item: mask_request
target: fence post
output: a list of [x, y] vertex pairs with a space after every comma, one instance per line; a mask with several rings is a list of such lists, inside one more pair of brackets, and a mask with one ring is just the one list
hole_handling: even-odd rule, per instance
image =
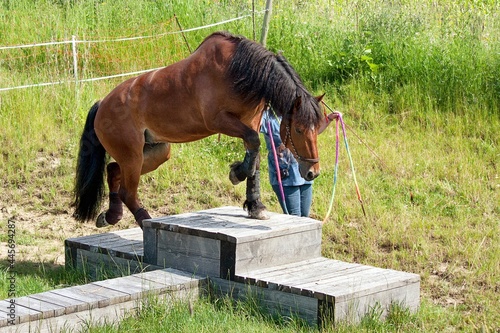
[[268, 30], [269, 30], [269, 24], [272, 12], [272, 0], [267, 0], [266, 3], [266, 10], [263, 23], [261, 37], [261, 43], [264, 47], [266, 46]]
[[73, 62], [73, 68], [75, 80], [76, 85], [78, 82], [78, 61], [76, 37], [74, 34], [72, 37], [72, 44]]

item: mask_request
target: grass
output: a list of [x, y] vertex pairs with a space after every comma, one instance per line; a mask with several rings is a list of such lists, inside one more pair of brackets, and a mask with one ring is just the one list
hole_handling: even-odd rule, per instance
[[[495, 1], [334, 1], [296, 1], [275, 1], [267, 47], [274, 51], [282, 50], [315, 95], [325, 92], [328, 104], [343, 112], [346, 123], [354, 130], [347, 133], [367, 214], [365, 218], [356, 197], [346, 152], [341, 145], [339, 178], [333, 212], [323, 229], [323, 256], [418, 273], [422, 278], [422, 306], [415, 316], [396, 308], [387, 322], [377, 322], [375, 313], [358, 327], [339, 327], [339, 331], [495, 331], [499, 329], [500, 251], [499, 240], [500, 202], [499, 146], [500, 142], [500, 11]], [[47, 242], [60, 242], [71, 235], [98, 232], [88, 226], [71, 224], [71, 198], [77, 142], [89, 107], [123, 79], [0, 92], [0, 226], [4, 229], [8, 219], [17, 220], [19, 253], [19, 294], [25, 294], [85, 281], [83, 277], [65, 271], [59, 264], [34, 256]], [[0, 13], [0, 45], [15, 45], [76, 37], [88, 40], [155, 34], [179, 29], [171, 18], [175, 12], [185, 29], [248, 13], [252, 2], [218, 1], [32, 1], [2, 1]], [[222, 136], [174, 146], [172, 160], [158, 170], [142, 178], [140, 195], [145, 205], [157, 214], [172, 214], [224, 205], [242, 205], [245, 187], [231, 185], [227, 180], [228, 164], [242, 156], [243, 146], [239, 140]], [[80, 79], [161, 66], [179, 60], [189, 53], [180, 34], [142, 41], [78, 45]], [[236, 310], [239, 306], [217, 306], [210, 300], [201, 300], [194, 315], [186, 314], [186, 304], [176, 304], [172, 313], [160, 305], [125, 321], [129, 325], [139, 325], [136, 331], [150, 330], [136, 319], [151, 316], [166, 325], [177, 320], [179, 331], [190, 331], [193, 319], [203, 323], [199, 330], [212, 330], [218, 321], [223, 329], [305, 331], [309, 328]], [[71, 51], [65, 46], [0, 52], [0, 87], [59, 79], [73, 79]], [[312, 216], [322, 221], [328, 209], [333, 179], [335, 133], [332, 125], [319, 139], [323, 175], [315, 181]], [[195, 48], [210, 31], [222, 29], [252, 37], [250, 18], [219, 27], [186, 34], [190, 47]], [[263, 175], [263, 200], [271, 211], [279, 211], [278, 202]], [[34, 28], [33, 13], [45, 19]], [[264, 8], [264, 1], [256, 1], [257, 10]], [[0, 292], [4, 292], [4, 279], [0, 277]], [[124, 220], [121, 228], [133, 224]], [[65, 220], [67, 230], [58, 224]], [[263, 16], [257, 16], [258, 28]], [[109, 328], [91, 328], [99, 332]]]
[[[129, 317], [119, 323], [111, 323], [97, 327], [87, 326], [84, 331], [93, 332], [119, 332], [124, 330], [136, 332], [146, 331], [151, 332], [239, 332], [243, 331], [248, 332], [316, 332], [317, 328], [310, 327], [297, 318], [272, 316], [261, 310], [259, 303], [252, 300], [234, 301], [226, 297], [215, 299], [205, 298], [191, 303], [176, 301], [170, 303], [154, 300], [145, 304], [144, 310], [137, 314]], [[351, 332], [355, 329], [361, 332], [382, 332], [388, 328], [392, 328], [409, 331], [418, 327], [409, 320], [414, 317], [398, 306], [394, 306], [386, 322], [382, 324], [377, 318], [376, 310], [372, 316], [369, 316], [357, 327], [341, 324], [335, 328], [335, 332]], [[324, 328], [325, 332], [332, 332], [331, 328]]]

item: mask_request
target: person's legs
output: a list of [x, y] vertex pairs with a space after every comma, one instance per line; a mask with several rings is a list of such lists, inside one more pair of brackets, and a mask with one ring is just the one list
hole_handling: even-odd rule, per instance
[[[301, 195], [299, 186], [284, 186], [283, 188], [285, 196], [286, 209], [290, 215], [301, 216]], [[279, 186], [273, 186], [273, 189], [278, 198], [280, 204], [282, 208], [284, 213], [286, 212], [283, 204], [280, 190]]]
[[300, 200], [301, 206], [300, 204], [301, 210], [301, 216], [308, 217], [310, 212], [310, 209], [312, 201], [312, 184], [305, 184], [301, 186], [300, 187]]

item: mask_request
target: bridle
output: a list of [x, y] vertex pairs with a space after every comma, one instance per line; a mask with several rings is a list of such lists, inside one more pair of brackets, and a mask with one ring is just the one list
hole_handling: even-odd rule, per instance
[[319, 158], [306, 158], [299, 155], [293, 141], [290, 130], [290, 124], [286, 124], [285, 126], [286, 130], [285, 138], [283, 143], [286, 147], [289, 139], [292, 149], [292, 153], [296, 159], [304, 162], [308, 162], [313, 164], [319, 162]]

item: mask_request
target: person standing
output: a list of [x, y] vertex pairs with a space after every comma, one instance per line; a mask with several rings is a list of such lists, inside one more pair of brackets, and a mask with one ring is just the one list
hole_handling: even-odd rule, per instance
[[[260, 132], [264, 134], [265, 141], [268, 152], [268, 170], [270, 183], [278, 199], [283, 212], [292, 215], [308, 217], [310, 213], [310, 209], [312, 202], [312, 191], [313, 181], [307, 181], [300, 175], [298, 163], [289, 149], [285, 147], [281, 140], [280, 133], [280, 128], [281, 118], [275, 114], [268, 108], [263, 115]], [[319, 127], [318, 135], [328, 126], [330, 122], [338, 117], [338, 113], [333, 112], [327, 116], [328, 119]], [[283, 203], [278, 177], [278, 171], [280, 173], [285, 199]], [[274, 142], [279, 166], [279, 170], [277, 170], [273, 152], [272, 141]], [[271, 134], [273, 139], [271, 142]], [[269, 126], [271, 130], [269, 133]]]

